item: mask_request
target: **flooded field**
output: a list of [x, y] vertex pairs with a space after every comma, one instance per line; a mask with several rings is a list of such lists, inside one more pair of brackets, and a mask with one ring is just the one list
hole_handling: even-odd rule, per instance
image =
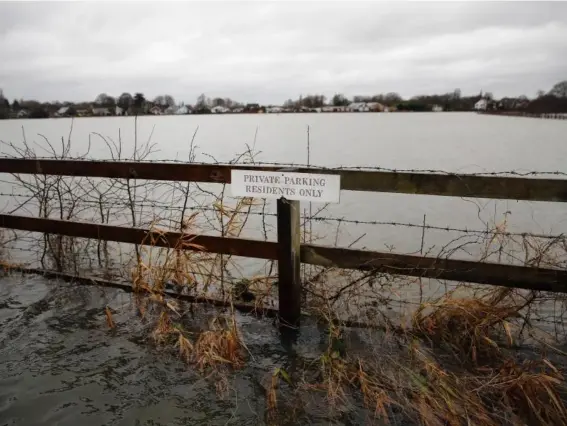
[[[97, 275], [131, 284], [146, 295], [134, 295], [110, 288], [72, 284], [16, 273], [0, 279], [0, 424], [120, 425], [229, 424], [385, 424], [436, 424], [465, 416], [475, 425], [513, 424], [532, 415], [519, 410], [534, 398], [549, 411], [532, 424], [564, 424], [567, 414], [558, 404], [563, 385], [566, 302], [561, 294], [535, 293], [376, 273], [370, 274], [306, 268], [302, 271], [305, 310], [311, 314], [294, 337], [281, 333], [274, 320], [163, 298], [163, 286], [180, 281], [190, 294], [220, 297], [229, 303], [250, 292], [255, 303], [276, 307], [277, 279], [273, 263], [195, 252], [143, 247], [137, 253], [132, 245], [8, 231], [2, 233], [2, 261], [5, 268], [21, 264], [86, 276]], [[18, 155], [18, 149], [33, 146], [33, 155], [53, 157], [44, 141], [63, 139], [64, 156], [106, 159], [120, 151], [122, 158], [134, 158], [134, 147], [152, 146], [144, 161], [188, 160], [188, 141], [198, 126], [196, 161], [229, 161], [249, 143], [255, 147], [251, 161], [305, 164], [305, 135], [309, 124], [311, 165], [431, 169], [453, 172], [538, 172], [567, 172], [561, 158], [565, 123], [458, 114], [343, 114], [335, 116], [317, 115], [141, 118], [135, 130], [133, 118], [78, 119], [70, 136], [62, 135], [70, 120], [14, 121], [0, 123], [4, 155]], [[563, 268], [567, 261], [565, 210], [561, 204], [484, 200], [343, 191], [340, 204], [325, 206], [302, 204], [304, 240], [324, 245]], [[24, 180], [4, 176], [0, 184], [2, 212], [118, 225], [192, 231], [205, 234], [275, 240], [274, 203], [245, 203], [229, 196], [230, 187], [73, 178]], [[361, 330], [335, 324], [346, 318], [367, 323], [372, 328]], [[132, 134], [147, 136], [148, 142], [138, 146]], [[531, 374], [527, 386], [518, 385], [528, 370]]]
[[[253, 360], [243, 369], [228, 377], [226, 394], [219, 396], [213, 381], [184, 364], [174, 351], [157, 348], [148, 336], [148, 327], [137, 315], [130, 295], [117, 290], [81, 286], [45, 280], [39, 276], [14, 276], [0, 279], [0, 425], [132, 425], [243, 424], [252, 425], [265, 423], [266, 393], [274, 367], [290, 368], [297, 351], [305, 357], [315, 358], [326, 344], [324, 332], [313, 326], [305, 326], [295, 348], [283, 344], [277, 330], [269, 320], [259, 320], [249, 316], [238, 316], [242, 334]], [[327, 423], [326, 407], [314, 402], [307, 412], [297, 414], [303, 424]], [[187, 315], [182, 321], [203, 326], [217, 311], [197, 307], [192, 315]], [[116, 328], [110, 331], [106, 324], [104, 311], [106, 306], [113, 308]], [[353, 424], [357, 424], [356, 415], [351, 413]], [[347, 415], [343, 420], [349, 422]]]

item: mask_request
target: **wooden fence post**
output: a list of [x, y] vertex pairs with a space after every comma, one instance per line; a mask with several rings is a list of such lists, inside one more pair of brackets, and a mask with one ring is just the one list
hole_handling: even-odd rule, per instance
[[280, 324], [295, 327], [299, 326], [300, 317], [301, 301], [300, 260], [300, 205], [299, 201], [288, 200], [283, 197], [277, 200], [277, 223], [278, 245], [278, 270], [279, 282], [278, 286], [279, 296], [279, 310]]

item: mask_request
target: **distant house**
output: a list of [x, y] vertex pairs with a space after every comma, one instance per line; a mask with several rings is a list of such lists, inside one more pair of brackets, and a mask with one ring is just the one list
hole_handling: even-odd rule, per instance
[[148, 113], [154, 115], [161, 115], [162, 113], [162, 111], [160, 107], [156, 105], [154, 105], [149, 109]]
[[28, 118], [29, 116], [29, 112], [27, 110], [21, 109], [17, 114], [17, 118]]
[[250, 104], [246, 104], [246, 105], [243, 112], [253, 113], [257, 113], [261, 111], [261, 108], [259, 104], [255, 103], [248, 103]]
[[443, 111], [443, 107], [439, 105], [433, 105], [432, 108], [432, 112], [441, 112]]
[[231, 111], [227, 108], [222, 106], [216, 106], [211, 109], [211, 112], [215, 114], [226, 113], [230, 112]]
[[527, 98], [518, 98], [514, 104], [514, 108], [519, 109], [523, 109], [527, 108], [530, 102]]
[[376, 112], [380, 112], [384, 111], [385, 106], [378, 102], [371, 102], [367, 103], [367, 105], [370, 110], [371, 111]]
[[175, 114], [178, 115], [183, 115], [190, 114], [191, 112], [190, 108], [188, 106], [184, 105], [183, 105], [175, 111]]
[[78, 110], [77, 111], [77, 117], [85, 117], [89, 115], [89, 110], [87, 109], [80, 109]]
[[69, 117], [71, 114], [71, 107], [67, 106], [65, 106], [60, 108], [55, 112], [54, 116], [57, 117]]
[[110, 116], [111, 114], [107, 107], [94, 107], [93, 106], [92, 111], [93, 116]]
[[351, 103], [348, 107], [350, 111], [357, 112], [369, 112], [370, 110], [370, 108], [367, 103], [363, 102], [359, 102], [355, 103]]
[[234, 113], [241, 113], [245, 110], [243, 109], [245, 108], [239, 107], [235, 108], [231, 111]]
[[310, 112], [316, 112], [316, 110], [305, 106], [302, 106], [298, 109], [295, 110], [299, 112], [305, 112], [303, 113]]
[[266, 113], [279, 113], [283, 112], [283, 108], [278, 106], [273, 106], [275, 107], [270, 107], [266, 108]]
[[488, 106], [488, 102], [485, 98], [481, 99], [477, 102], [475, 103], [474, 108], [476, 110], [486, 110]]
[[126, 111], [122, 108], [118, 106], [116, 106], [115, 109], [115, 115], [117, 116], [121, 116], [126, 115]]
[[316, 112], [345, 112], [351, 110], [346, 106], [324, 106], [320, 108], [315, 109], [318, 111]]
[[162, 112], [167, 115], [172, 115], [176, 113], [177, 109], [177, 107], [172, 105], [168, 107]]

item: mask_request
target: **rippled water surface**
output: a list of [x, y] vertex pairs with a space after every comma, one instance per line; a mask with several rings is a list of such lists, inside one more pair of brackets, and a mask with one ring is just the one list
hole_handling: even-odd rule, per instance
[[[185, 425], [264, 424], [266, 386], [276, 365], [293, 371], [294, 356], [311, 357], [325, 349], [325, 335], [314, 326], [306, 325], [293, 349], [284, 341], [270, 320], [241, 315], [237, 319], [241, 328], [243, 338], [250, 352], [246, 368], [229, 376], [229, 392], [221, 398], [215, 390], [215, 380], [207, 379], [179, 360], [175, 354], [158, 348], [147, 340], [148, 332], [143, 321], [135, 316], [130, 296], [118, 290], [89, 287], [47, 280], [41, 277], [14, 275], [0, 279], [0, 425]], [[280, 419], [279, 424], [358, 424], [364, 420], [355, 413], [340, 416], [332, 422], [327, 418], [328, 406], [315, 400], [306, 405], [292, 420]], [[112, 307], [117, 328], [109, 330], [105, 321], [104, 309], [107, 304]], [[214, 312], [205, 311], [194, 317], [184, 319], [189, 323], [205, 322]]]

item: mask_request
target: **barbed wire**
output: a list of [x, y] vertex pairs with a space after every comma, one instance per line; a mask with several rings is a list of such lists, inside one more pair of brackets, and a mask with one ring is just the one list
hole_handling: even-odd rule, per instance
[[[188, 161], [176, 159], [138, 159], [134, 160], [126, 158], [119, 159], [105, 158], [100, 159], [80, 157], [66, 157], [62, 158], [46, 156], [26, 157], [26, 159], [41, 160], [54, 160], [75, 161], [124, 162], [155, 163], [167, 164], [166, 163], [202, 166], [240, 166], [261, 167], [265, 166], [276, 167], [297, 167], [303, 169], [333, 171], [379, 171], [393, 173], [412, 173], [437, 174], [467, 176], [515, 176], [519, 177], [534, 176], [567, 176], [567, 172], [557, 170], [553, 171], [523, 170], [492, 171], [470, 172], [451, 171], [438, 169], [396, 168], [391, 168], [380, 166], [346, 166], [342, 165], [332, 166], [319, 165], [291, 162], [248, 161], [208, 162], [204, 162]], [[0, 155], [0, 159], [19, 159], [22, 157]]]
[[524, 237], [529, 237], [549, 239], [561, 239], [566, 238], [565, 234], [552, 235], [548, 234], [540, 234], [525, 232], [518, 233], [498, 230], [494, 229], [481, 230], [477, 230], [465, 228], [458, 228], [447, 226], [439, 226], [407, 223], [391, 221], [373, 221], [355, 220], [342, 218], [324, 217], [315, 217], [311, 218], [307, 218], [308, 220], [319, 221], [332, 221], [342, 223], [361, 225], [381, 225], [398, 226], [432, 230], [456, 232], [481, 235], [494, 235]]
[[[398, 305], [411, 306], [417, 308], [425, 303], [430, 303], [442, 296], [432, 294], [428, 295], [424, 294], [424, 300], [403, 299], [395, 293], [387, 293], [367, 294], [368, 300], [356, 306], [362, 309], [389, 309], [393, 306]], [[121, 277], [125, 276], [124, 264], [112, 264], [107, 268], [99, 268], [91, 269], [92, 264], [96, 264], [97, 260], [87, 255], [80, 253], [76, 253], [71, 256], [74, 260], [84, 261], [83, 265], [75, 265], [79, 268], [76, 272], [80, 274], [86, 272], [95, 276], [102, 276], [106, 273], [110, 273], [114, 277]], [[566, 324], [563, 316], [566, 312], [550, 314], [544, 312], [538, 313], [537, 308], [531, 311], [529, 317], [531, 322], [564, 326]], [[220, 280], [228, 278], [231, 281], [238, 280], [238, 277], [229, 277], [212, 272], [206, 272], [192, 271], [191, 273], [197, 277]], [[38, 256], [42, 253], [41, 249], [34, 248], [9, 247], [10, 251], [15, 251], [31, 253]], [[460, 284], [461, 286], [481, 289], [487, 286], [483, 284], [468, 284]], [[13, 266], [30, 265], [40, 262], [36, 259], [27, 261], [23, 263], [15, 264]], [[414, 287], [415, 283], [407, 283], [405, 284], [397, 283], [396, 289], [408, 287]], [[562, 300], [562, 295], [558, 293], [552, 293], [555, 300]], [[269, 279], [277, 279], [276, 275], [271, 277], [265, 276]], [[377, 305], [372, 301], [379, 301], [381, 302]], [[401, 310], [398, 314], [405, 315]], [[545, 297], [540, 301], [545, 302]], [[361, 283], [364, 286], [369, 284]], [[387, 291], [389, 287], [383, 289]]]
[[[567, 239], [566, 233], [554, 234], [549, 234], [526, 232], [516, 232], [504, 231], [496, 229], [487, 229], [483, 230], [477, 229], [462, 228], [449, 226], [441, 226], [392, 221], [367, 220], [347, 219], [343, 217], [315, 216], [310, 216], [301, 214], [301, 219], [305, 221], [323, 222], [356, 225], [385, 226], [396, 226], [429, 230], [451, 232], [455, 232], [463, 234], [482, 235], [495, 235], [507, 237], [526, 237], [557, 240]], [[219, 208], [202, 206], [175, 206], [170, 204], [154, 201], [156, 202], [135, 202], [136, 209], [150, 208], [155, 209], [161, 209], [165, 211], [197, 211], [219, 213], [223, 213]], [[249, 215], [263, 217], [277, 217], [277, 213], [268, 212], [246, 211], [235, 211], [229, 210], [230, 214], [235, 214], [245, 216]], [[114, 200], [112, 199], [104, 202], [105, 206], [111, 205], [117, 207], [122, 207], [129, 206], [129, 203], [118, 199]], [[0, 196], [16, 197], [21, 198], [30, 198], [34, 195], [30, 195], [15, 193], [0, 193]], [[89, 200], [81, 199], [80, 202], [92, 206], [97, 206], [101, 203], [96, 200]], [[70, 204], [77, 200], [63, 199], [63, 201]], [[224, 209], [230, 209], [226, 206], [223, 206]]]

